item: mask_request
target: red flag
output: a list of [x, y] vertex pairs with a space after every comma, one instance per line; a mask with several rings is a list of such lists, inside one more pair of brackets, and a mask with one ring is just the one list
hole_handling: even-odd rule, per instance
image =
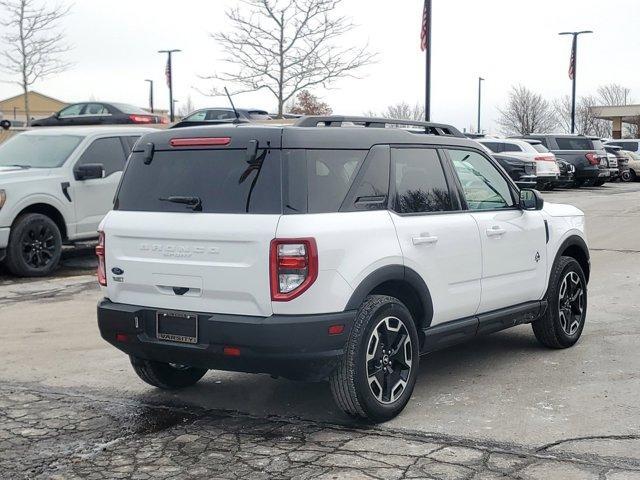
[[421, 50], [424, 51], [428, 48], [429, 26], [429, 12], [428, 3], [432, 0], [425, 0], [424, 4], [422, 20], [421, 33]]
[[166, 83], [169, 88], [171, 87], [171, 68], [172, 70], [170, 55], [167, 60], [166, 68], [165, 69]]
[[573, 80], [575, 75], [576, 59], [576, 49], [577, 37], [578, 36], [574, 35], [570, 60], [570, 64], [568, 73], [571, 80]]

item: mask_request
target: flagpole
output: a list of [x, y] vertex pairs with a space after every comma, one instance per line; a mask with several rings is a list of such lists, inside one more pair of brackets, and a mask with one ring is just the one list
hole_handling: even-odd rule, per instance
[[161, 50], [157, 53], [167, 53], [167, 65], [166, 70], [167, 78], [167, 82], [169, 90], [169, 97], [170, 119], [170, 123], [175, 121], [174, 113], [173, 90], [173, 86], [172, 75], [173, 71], [172, 66], [172, 53], [181, 52], [181, 50], [177, 49], [173, 49], [171, 50]]
[[425, 121], [429, 122], [431, 119], [431, 35], [432, 13], [432, 0], [425, 0], [426, 18], [427, 23], [426, 28], [427, 37], [426, 40], [426, 64], [425, 93]]
[[562, 32], [558, 35], [572, 35], [572, 50], [570, 68], [569, 73], [572, 80], [571, 122], [571, 133], [575, 134], [576, 95], [577, 62], [577, 53], [578, 37], [580, 34], [593, 33], [592, 31], [579, 31], [577, 32]]

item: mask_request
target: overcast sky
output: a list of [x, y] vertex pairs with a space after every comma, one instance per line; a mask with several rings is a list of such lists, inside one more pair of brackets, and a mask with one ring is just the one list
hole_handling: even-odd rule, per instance
[[[580, 38], [578, 61], [578, 93], [591, 93], [601, 84], [616, 82], [632, 88], [636, 102], [640, 104], [640, 0], [433, 0], [432, 81], [432, 119], [465, 128], [475, 127], [477, 106], [477, 77], [484, 76], [483, 124], [495, 129], [494, 121], [511, 85], [520, 83], [551, 98], [570, 93], [571, 84], [567, 74], [570, 50], [570, 38], [557, 36], [558, 31], [591, 29], [596, 33]], [[33, 89], [68, 102], [81, 101], [91, 98], [131, 103], [146, 107], [148, 90], [144, 78], [156, 80], [156, 106], [167, 108], [168, 94], [164, 80], [165, 57], [155, 52], [159, 49], [179, 48], [184, 51], [176, 55], [174, 63], [174, 97], [184, 103], [190, 95], [196, 107], [227, 105], [223, 99], [203, 96], [195, 89], [207, 86], [198, 76], [222, 69], [220, 50], [208, 33], [227, 30], [223, 11], [238, 0], [112, 0], [106, 1], [76, 0], [64, 24], [68, 39], [74, 47], [67, 57], [76, 64], [71, 70], [36, 84]], [[380, 54], [378, 63], [365, 69], [358, 80], [347, 79], [336, 82], [331, 90], [319, 89], [312, 91], [330, 104], [335, 113], [359, 114], [401, 101], [424, 102], [424, 56], [418, 48], [423, 0], [344, 0], [339, 13], [351, 16], [360, 27], [343, 40], [344, 45], [367, 43]], [[265, 92], [237, 96], [237, 106], [276, 110], [276, 100]], [[19, 87], [0, 83], [0, 99], [19, 93]]]

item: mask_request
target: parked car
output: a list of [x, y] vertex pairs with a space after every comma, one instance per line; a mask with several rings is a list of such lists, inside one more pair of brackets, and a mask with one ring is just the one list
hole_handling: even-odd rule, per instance
[[529, 161], [534, 161], [536, 169], [535, 174], [537, 178], [537, 188], [543, 190], [553, 188], [556, 184], [560, 173], [555, 156], [546, 149], [540, 142], [536, 141], [527, 142], [523, 140], [511, 139], [485, 138], [480, 138], [476, 141], [484, 145], [496, 154], [502, 154], [523, 159]]
[[[98, 325], [103, 339], [130, 356], [133, 368], [143, 381], [160, 388], [175, 389], [195, 384], [209, 369], [264, 373], [298, 379], [328, 379], [336, 402], [348, 414], [381, 422], [396, 416], [409, 401], [418, 375], [420, 354], [519, 324], [532, 323], [535, 337], [548, 348], [568, 348], [579, 340], [585, 321], [590, 266], [582, 212], [571, 205], [545, 204], [537, 190], [519, 190], [493, 158], [451, 126], [401, 120], [330, 116], [301, 118], [295, 126], [235, 125], [159, 131], [145, 136], [137, 143], [124, 173], [113, 210], [103, 219], [98, 247], [98, 277], [105, 298], [98, 304]], [[409, 125], [414, 129], [374, 127], [382, 124]]]
[[[491, 155], [504, 170], [519, 188], [537, 188], [536, 165], [536, 161], [529, 161], [523, 158], [513, 157], [506, 154], [497, 154], [493, 152], [486, 146], [482, 143], [478, 142], [478, 144], [487, 154]], [[469, 138], [468, 134], [464, 133], [466, 137]]]
[[607, 145], [612, 145], [621, 147], [624, 150], [633, 152], [640, 155], [640, 139], [622, 139], [620, 140], [611, 140], [606, 142]]
[[36, 129], [21, 133], [0, 144], [0, 259], [12, 273], [21, 276], [43, 276], [52, 272], [59, 263], [63, 243], [70, 243], [98, 238], [97, 227], [105, 213], [111, 209], [115, 192], [127, 157], [137, 139], [151, 130], [134, 127], [64, 127], [66, 128]]
[[267, 111], [256, 109], [236, 109], [238, 117], [232, 108], [205, 108], [190, 113], [179, 122], [170, 128], [179, 128], [195, 126], [208, 125], [220, 123], [224, 124], [237, 122], [246, 123], [258, 120], [270, 120], [271, 118]]
[[640, 177], [640, 155], [634, 152], [622, 150], [621, 153], [627, 157], [629, 170], [628, 171], [628, 180], [623, 177], [623, 181], [633, 181], [637, 181]]
[[[628, 160], [627, 156], [622, 153], [621, 147], [617, 146], [604, 144], [605, 151], [607, 152], [608, 159], [610, 159], [609, 164], [610, 168], [613, 167], [615, 168], [614, 173], [612, 173], [612, 180], [624, 179], [624, 181], [629, 181], [629, 173]], [[611, 163], [611, 156], [615, 157], [615, 163]]]
[[560, 158], [556, 157], [556, 161], [560, 170], [560, 174], [554, 187], [563, 188], [569, 188], [574, 186], [575, 178], [575, 167], [570, 163]]
[[557, 134], [533, 134], [515, 138], [539, 140], [550, 152], [575, 166], [574, 181], [574, 187], [589, 186], [604, 183], [610, 176], [606, 155], [599, 138], [597, 141], [585, 136], [579, 135]]
[[70, 105], [49, 117], [33, 120], [30, 124], [35, 127], [48, 126], [72, 126], [95, 125], [136, 124], [160, 124], [167, 123], [167, 119], [159, 115], [156, 115], [137, 107], [131, 105], [120, 103], [90, 102], [83, 102]]

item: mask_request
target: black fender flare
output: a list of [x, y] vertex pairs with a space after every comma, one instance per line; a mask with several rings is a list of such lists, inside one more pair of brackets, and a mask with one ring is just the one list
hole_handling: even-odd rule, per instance
[[584, 255], [586, 263], [586, 270], [584, 265], [582, 265], [587, 282], [589, 281], [590, 273], [590, 253], [587, 245], [583, 238], [577, 235], [571, 235], [562, 242], [557, 250], [554, 260], [553, 265], [555, 266], [556, 263], [567, 249], [573, 247], [579, 249]]
[[370, 292], [383, 283], [390, 281], [400, 281], [405, 282], [411, 286], [417, 295], [421, 304], [425, 316], [420, 321], [419, 329], [424, 330], [430, 326], [433, 315], [433, 306], [431, 294], [426, 284], [420, 275], [412, 269], [402, 265], [388, 265], [378, 269], [367, 275], [355, 289], [344, 310], [357, 310]]

